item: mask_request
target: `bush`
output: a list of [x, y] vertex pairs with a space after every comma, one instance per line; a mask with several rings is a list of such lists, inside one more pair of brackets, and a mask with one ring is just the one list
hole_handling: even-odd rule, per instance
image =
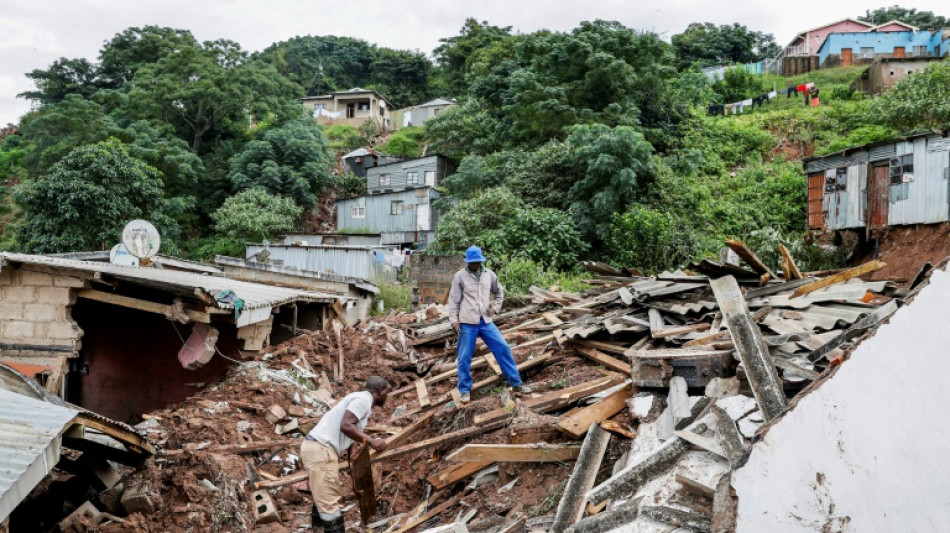
[[357, 128], [352, 126], [342, 125], [332, 125], [323, 129], [325, 135], [328, 140], [328, 144], [331, 149], [341, 155], [359, 148], [365, 145], [365, 141]]
[[554, 269], [547, 269], [541, 264], [526, 258], [520, 258], [510, 259], [506, 257], [490, 259], [488, 266], [494, 270], [505, 290], [506, 298], [518, 299], [530, 294], [529, 287], [535, 286], [545, 289], [555, 286], [560, 290], [570, 292], [579, 292], [589, 287], [581, 281], [590, 277], [582, 272], [574, 271], [560, 272]]
[[237, 240], [260, 242], [273, 238], [279, 233], [293, 230], [296, 218], [300, 216], [302, 209], [291, 200], [270, 194], [260, 189], [251, 189], [240, 193], [226, 200], [222, 206], [212, 214], [216, 231], [221, 235]]
[[377, 301], [382, 301], [385, 313], [394, 309], [405, 311], [411, 310], [412, 304], [412, 289], [410, 285], [401, 283], [383, 283], [379, 284], [380, 292], [377, 297]]
[[635, 205], [623, 214], [615, 214], [606, 240], [607, 254], [610, 259], [617, 264], [636, 268], [646, 273], [654, 273], [686, 263], [699, 255], [704, 247], [697, 235], [704, 228], [692, 226], [693, 221], [685, 220], [667, 211], [659, 210], [643, 205]]
[[424, 127], [407, 127], [399, 130], [390, 137], [380, 148], [383, 152], [392, 155], [410, 158], [417, 158], [421, 156], [422, 152], [422, 148], [421, 144], [424, 136]]
[[527, 259], [555, 269], [573, 267], [589, 247], [567, 213], [547, 208], [520, 210], [499, 228], [496, 236], [497, 248], [511, 257]]

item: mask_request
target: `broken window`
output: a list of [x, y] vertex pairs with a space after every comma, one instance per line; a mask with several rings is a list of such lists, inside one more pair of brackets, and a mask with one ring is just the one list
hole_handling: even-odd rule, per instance
[[913, 181], [913, 174], [914, 170], [913, 159], [913, 153], [901, 156], [890, 159], [890, 181], [891, 185], [897, 185]]
[[402, 215], [404, 211], [404, 202], [401, 200], [397, 200], [395, 201], [391, 201], [391, 215]]
[[407, 175], [407, 184], [410, 185], [414, 185], [419, 183], [418, 178], [418, 172], [408, 172]]

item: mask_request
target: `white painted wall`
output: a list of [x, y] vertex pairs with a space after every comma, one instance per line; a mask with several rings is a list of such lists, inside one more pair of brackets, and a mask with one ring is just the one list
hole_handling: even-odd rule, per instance
[[950, 530], [950, 337], [950, 273], [935, 270], [929, 283], [911, 304], [899, 310], [875, 335], [862, 343], [832, 378], [806, 397], [756, 444], [747, 464], [733, 474], [733, 484], [738, 496], [738, 532], [747, 532], [937, 532]]

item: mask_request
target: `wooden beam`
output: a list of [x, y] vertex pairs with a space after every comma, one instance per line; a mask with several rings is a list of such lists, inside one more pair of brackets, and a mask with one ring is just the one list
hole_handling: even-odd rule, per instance
[[618, 372], [628, 377], [631, 372], [631, 365], [614, 357], [608, 355], [594, 348], [583, 346], [575, 346], [575, 350], [582, 356], [605, 367]]
[[563, 324], [563, 321], [559, 319], [555, 313], [551, 312], [542, 313], [542, 317], [551, 325], [559, 325]]
[[595, 424], [590, 426], [580, 450], [578, 459], [562, 494], [555, 516], [554, 521], [550, 528], [550, 533], [563, 533], [567, 527], [571, 526], [582, 518], [586, 501], [585, 495], [592, 488], [599, 471], [610, 440], [610, 435]]
[[369, 446], [364, 442], [354, 456], [349, 458], [350, 469], [354, 491], [358, 499], [361, 519], [362, 523], [370, 523], [377, 511], [376, 504], [376, 493], [374, 485]]
[[558, 462], [574, 460], [578, 457], [581, 447], [576, 445], [536, 444], [522, 445], [500, 444], [470, 444], [462, 447], [445, 458], [449, 461], [478, 462], [492, 461], [497, 462]]
[[[555, 391], [544, 394], [539, 397], [529, 399], [524, 402], [525, 407], [538, 412], [545, 412], [568, 406], [582, 398], [610, 388], [619, 384], [622, 378], [618, 377], [601, 378], [594, 381]], [[485, 423], [495, 423], [506, 420], [512, 414], [509, 410], [502, 408], [475, 416], [474, 422], [476, 426]]]
[[743, 243], [737, 240], [726, 240], [725, 244], [731, 249], [751, 267], [759, 274], [768, 274], [770, 278], [776, 278], [775, 274], [758, 258], [756, 254]]
[[334, 366], [334, 378], [337, 383], [341, 383], [344, 377], [344, 355], [342, 345], [342, 329], [343, 327], [341, 323], [334, 318], [331, 322], [331, 326], [335, 337], [338, 353], [338, 358], [337, 365]]
[[704, 331], [710, 329], [711, 323], [697, 323], [693, 324], [680, 326], [666, 327], [651, 332], [651, 336], [654, 338], [666, 338], [678, 335], [700, 331]]
[[508, 422], [507, 417], [502, 419], [482, 425], [477, 425], [462, 430], [417, 442], [407, 446], [400, 448], [388, 450], [374, 457], [374, 461], [379, 461], [403, 456], [412, 453], [429, 449], [433, 449], [439, 446], [474, 437], [483, 433], [502, 427]]
[[782, 257], [782, 266], [786, 281], [800, 279], [803, 277], [788, 249], [783, 245], [779, 243], [779, 251]]
[[487, 352], [483, 357], [488, 365], [496, 375], [501, 375], [502, 373], [501, 369], [494, 356], [491, 352]]
[[573, 341], [573, 343], [588, 347], [597, 349], [602, 351], [619, 355], [624, 355], [628, 347], [620, 344], [607, 342], [586, 340], [581, 340], [577, 341]]
[[457, 494], [418, 518], [414, 519], [392, 533], [404, 533], [426, 522], [459, 502], [466, 493], [468, 491], [462, 491]]
[[826, 287], [852, 279], [884, 268], [887, 265], [881, 261], [875, 260], [864, 264], [824, 278], [798, 288], [793, 293], [791, 298], [796, 298]]
[[570, 416], [562, 418], [558, 423], [558, 429], [564, 433], [576, 439], [583, 437], [593, 424], [599, 424], [622, 410], [633, 394], [633, 384], [628, 384], [595, 403], [584, 408]]
[[[171, 316], [173, 309], [172, 305], [164, 304], [92, 289], [83, 289], [77, 292], [78, 297], [118, 306], [124, 307], [167, 316]], [[207, 313], [185, 308], [183, 311], [191, 321], [195, 322], [210, 323], [210, 315]]]
[[445, 488], [474, 474], [481, 470], [494, 464], [491, 460], [484, 462], [465, 462], [450, 466], [428, 477], [427, 481], [437, 490]]
[[[391, 449], [401, 445], [406, 442], [409, 438], [422, 429], [428, 426], [437, 412], [437, 409], [432, 409], [422, 415], [418, 420], [407, 426], [387, 440], [387, 448]], [[374, 451], [371, 455], [374, 456], [378, 454]]]
[[429, 397], [425, 381], [422, 379], [418, 379], [415, 383], [417, 393], [420, 407], [428, 407], [430, 403]]

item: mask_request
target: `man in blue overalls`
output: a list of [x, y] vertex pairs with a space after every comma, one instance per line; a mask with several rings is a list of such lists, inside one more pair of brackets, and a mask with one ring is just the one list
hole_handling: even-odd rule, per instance
[[510, 348], [497, 327], [492, 321], [492, 317], [500, 312], [504, 297], [504, 290], [499, 282], [496, 274], [483, 266], [485, 259], [480, 248], [475, 245], [467, 249], [465, 255], [466, 267], [455, 274], [449, 297], [449, 315], [451, 323], [459, 335], [457, 363], [458, 367], [458, 385], [462, 404], [470, 402], [472, 382], [471, 371], [471, 362], [477, 338], [481, 337], [494, 356], [504, 377], [515, 392], [526, 394], [531, 392], [531, 388], [523, 384]]

